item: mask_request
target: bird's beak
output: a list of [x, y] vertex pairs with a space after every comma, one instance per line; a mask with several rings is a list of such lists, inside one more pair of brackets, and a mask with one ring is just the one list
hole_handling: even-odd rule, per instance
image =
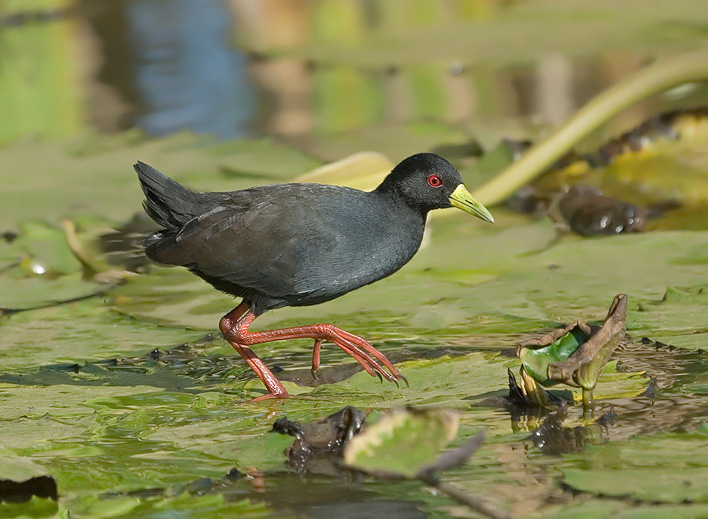
[[479, 202], [473, 197], [463, 184], [459, 184], [450, 196], [449, 198], [451, 205], [456, 207], [481, 219], [489, 223], [494, 223], [494, 219], [490, 212]]

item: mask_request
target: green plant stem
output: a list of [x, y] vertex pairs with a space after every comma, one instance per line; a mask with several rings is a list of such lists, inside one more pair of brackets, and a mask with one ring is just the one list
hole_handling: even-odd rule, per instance
[[595, 406], [593, 395], [593, 390], [586, 390], [584, 387], [582, 390], [582, 398], [583, 420], [588, 421], [592, 420], [594, 416], [594, 412]]
[[658, 62], [624, 79], [596, 96], [551, 135], [528, 150], [520, 160], [511, 165], [490, 181], [473, 192], [473, 196], [484, 205], [492, 205], [502, 202], [521, 187], [538, 176], [571, 149], [584, 137], [623, 110], [643, 99], [684, 83], [708, 79], [708, 52], [702, 51], [675, 57]]

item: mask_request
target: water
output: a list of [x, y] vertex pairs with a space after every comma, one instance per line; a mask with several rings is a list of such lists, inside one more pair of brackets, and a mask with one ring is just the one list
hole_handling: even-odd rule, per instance
[[[246, 1], [206, 0], [197, 3], [186, 0], [82, 0], [67, 8], [63, 0], [54, 0], [38, 6], [23, 3], [0, 20], [0, 43], [5, 63], [0, 75], [0, 112], [4, 122], [0, 142], [25, 137], [65, 137], [92, 129], [109, 133], [137, 128], [154, 137], [185, 131], [225, 138], [265, 135], [280, 136], [307, 147], [307, 139], [365, 128], [425, 122], [475, 126], [492, 118], [491, 128], [503, 126], [508, 137], [519, 133], [517, 124], [507, 124], [511, 117], [538, 124], [558, 124], [595, 93], [641, 65], [640, 54], [618, 54], [577, 61], [557, 52], [539, 59], [513, 58], [515, 44], [493, 43], [499, 63], [491, 68], [485, 60], [489, 50], [461, 43], [486, 29], [486, 20], [518, 16], [511, 7], [469, 8], [470, 2], [454, 1], [427, 7], [417, 17], [401, 3], [351, 2], [277, 2], [260, 4]], [[634, 109], [616, 125], [620, 129], [676, 102], [706, 99], [705, 89], [694, 88]], [[431, 43], [421, 49], [405, 43], [412, 33]], [[450, 32], [449, 42], [436, 39], [434, 34]]]

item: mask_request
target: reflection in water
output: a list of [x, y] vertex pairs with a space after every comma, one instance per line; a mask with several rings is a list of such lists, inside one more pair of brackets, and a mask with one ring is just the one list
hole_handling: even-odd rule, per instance
[[[137, 126], [156, 136], [184, 130], [228, 138], [257, 133], [286, 137], [302, 148], [323, 136], [411, 123], [438, 122], [458, 128], [469, 124], [468, 132], [495, 145], [501, 125], [505, 136], [514, 136], [514, 125], [507, 129], [504, 117], [557, 124], [591, 96], [642, 65], [646, 58], [636, 53], [605, 53], [590, 59], [539, 47], [538, 56], [509, 59], [504, 52], [491, 59], [484, 48], [459, 44], [479, 22], [499, 24], [499, 35], [514, 14], [513, 2], [471, 2], [464, 0], [417, 3], [415, 9], [402, 8], [407, 2], [357, 2], [289, 0], [201, 0], [76, 0], [75, 7], [56, 18], [53, 11], [29, 15], [19, 7], [9, 13], [0, 35], [3, 65], [0, 71], [0, 142], [28, 135], [58, 137], [79, 133], [82, 123], [107, 133]], [[678, 101], [667, 100], [646, 102], [617, 119], [621, 130]], [[405, 44], [413, 36], [444, 30], [445, 38], [426, 49]], [[683, 99], [682, 104], [703, 102], [708, 94], [696, 92], [693, 100]], [[507, 44], [503, 37], [488, 44], [503, 50]]]
[[556, 412], [548, 414], [538, 428], [534, 430], [529, 438], [537, 448], [547, 455], [556, 455], [582, 452], [588, 444], [598, 444], [607, 441], [607, 427], [614, 421], [614, 414], [611, 412], [604, 415], [594, 423], [581, 426], [569, 427], [563, 427], [563, 422], [567, 415], [567, 408], [563, 407]]
[[253, 92], [246, 78], [245, 58], [230, 46], [231, 18], [222, 0], [203, 0], [197, 3], [186, 0], [127, 0], [89, 10], [89, 19], [104, 52], [104, 59], [99, 78], [120, 93], [128, 103], [138, 107], [126, 116], [125, 126], [139, 126], [150, 135], [159, 136], [184, 130], [230, 138], [246, 135], [253, 110]]

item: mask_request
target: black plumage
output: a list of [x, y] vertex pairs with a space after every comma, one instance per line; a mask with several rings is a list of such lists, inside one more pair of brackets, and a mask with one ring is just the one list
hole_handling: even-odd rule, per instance
[[[254, 343], [291, 338], [293, 333], [268, 335], [256, 338], [247, 328], [254, 318], [268, 310], [286, 306], [301, 306], [322, 303], [392, 274], [411, 259], [420, 246], [427, 213], [431, 210], [455, 205], [490, 222], [492, 216], [464, 190], [460, 175], [448, 161], [434, 154], [416, 154], [397, 165], [376, 190], [369, 192], [339, 186], [293, 183], [258, 187], [232, 192], [199, 193], [189, 190], [146, 164], [139, 162], [135, 165], [145, 197], [144, 209], [163, 229], [149, 236], [145, 243], [147, 256], [156, 262], [184, 266], [218, 289], [243, 299], [242, 304], [222, 319], [222, 329], [227, 339], [238, 349]], [[302, 327], [300, 336], [314, 338], [316, 342], [313, 367], [319, 367], [319, 341], [332, 340], [355, 357], [371, 373], [375, 371], [390, 379], [401, 377], [384, 362], [390, 373], [386, 373], [373, 358], [361, 358], [372, 346], [350, 333], [345, 346], [326, 333], [311, 327]], [[264, 364], [254, 355], [258, 365], [254, 368], [274, 396], [288, 396], [279, 383], [275, 393], [263, 376]]]

